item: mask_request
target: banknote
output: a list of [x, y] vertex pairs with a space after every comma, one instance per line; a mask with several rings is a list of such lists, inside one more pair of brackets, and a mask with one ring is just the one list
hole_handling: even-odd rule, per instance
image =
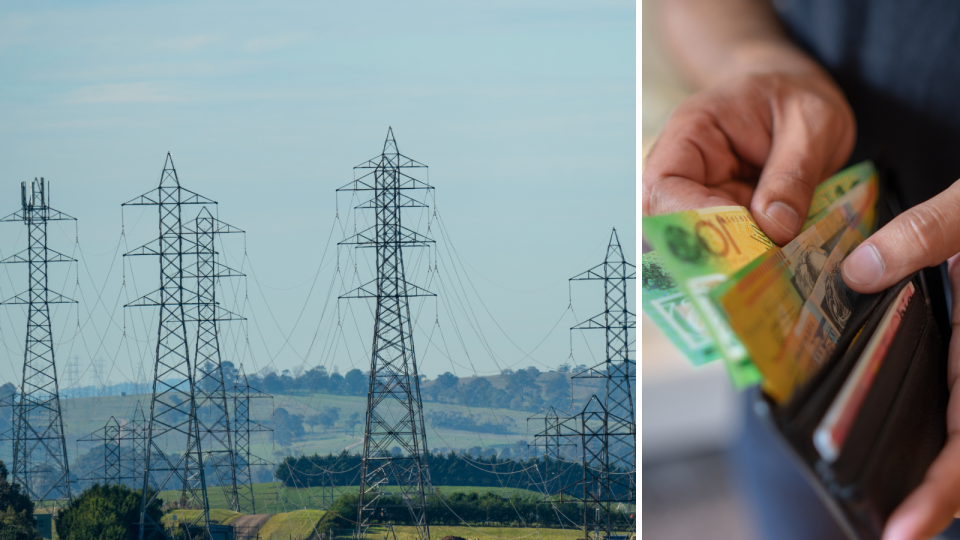
[[671, 342], [696, 366], [702, 365], [719, 357], [719, 352], [713, 340], [689, 297], [679, 289], [675, 281], [664, 267], [656, 251], [642, 253], [642, 276], [641, 281], [643, 310], [664, 333]]
[[712, 289], [764, 253], [775, 247], [774, 243], [761, 231], [745, 207], [716, 207], [643, 218], [644, 236], [657, 252], [665, 268], [674, 279], [679, 289], [688, 297], [725, 361], [735, 386], [751, 385], [759, 381], [759, 372], [749, 363], [746, 349], [731, 329], [726, 319], [710, 299], [709, 294]]
[[776, 371], [776, 363], [790, 333], [794, 327], [806, 300], [812, 295], [831, 254], [845, 232], [862, 223], [862, 214], [871, 212], [864, 205], [873, 200], [869, 184], [861, 184], [844, 196], [842, 203], [781, 249], [771, 250], [739, 271], [729, 281], [711, 291], [711, 299], [722, 312], [748, 352], [749, 358], [760, 370]]
[[[700, 365], [719, 357], [725, 359], [733, 381], [739, 386], [757, 382], [759, 374], [749, 359], [749, 351], [737, 336], [781, 337], [781, 341], [754, 346], [767, 350], [778, 350], [815, 283], [841, 228], [848, 223], [872, 226], [871, 209], [875, 203], [877, 188], [876, 171], [871, 162], [863, 162], [838, 173], [820, 184], [814, 192], [803, 232], [797, 240], [780, 250], [760, 231], [746, 210], [740, 207], [722, 207], [644, 219], [645, 234], [644, 249], [654, 246], [667, 256], [654, 252], [643, 254], [643, 310], [694, 365]], [[752, 306], [754, 313], [778, 313], [777, 317], [745, 318], [736, 333], [720, 309], [719, 293], [724, 293], [774, 254], [781, 258], [776, 263], [785, 264], [796, 295], [788, 299], [791, 289], [773, 287], [777, 293], [759, 296], [764, 304]], [[777, 331], [751, 332], [748, 326], [760, 323], [781, 326]], [[671, 274], [679, 268], [679, 277]], [[767, 290], [761, 287], [752, 292]]]
[[814, 375], [833, 352], [851, 314], [858, 294], [848, 287], [842, 277], [841, 266], [844, 259], [864, 238], [856, 228], [848, 228], [837, 243], [826, 262], [812, 293], [805, 301], [793, 329], [787, 335], [782, 350], [773, 364], [758, 367], [764, 376], [763, 390], [778, 403], [786, 402], [797, 388]]
[[831, 463], [838, 458], [854, 420], [857, 416], [869, 390], [901, 323], [904, 314], [917, 288], [909, 282], [900, 292], [895, 300], [888, 308], [850, 374], [814, 433], [813, 439], [814, 445], [824, 460]]
[[855, 187], [867, 182], [878, 183], [878, 175], [874, 164], [870, 161], [864, 161], [837, 173], [818, 185], [814, 192], [802, 230], [806, 230], [811, 225], [825, 215], [831, 205]]

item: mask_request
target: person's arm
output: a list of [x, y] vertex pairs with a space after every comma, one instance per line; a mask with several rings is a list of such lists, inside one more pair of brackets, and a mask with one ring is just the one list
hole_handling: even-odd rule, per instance
[[799, 75], [826, 76], [821, 67], [798, 48], [787, 35], [770, 4], [762, 0], [672, 0], [661, 2], [659, 15], [665, 41], [677, 64], [693, 84], [700, 88], [713, 86], [735, 77], [753, 73], [793, 73]]
[[[690, 208], [736, 204], [749, 207], [759, 226], [781, 245], [794, 237], [806, 213], [814, 186], [847, 161], [856, 135], [853, 115], [841, 91], [822, 68], [791, 43], [768, 3], [757, 0], [672, 0], [662, 4], [663, 24], [674, 52], [689, 78], [703, 89], [675, 110], [649, 156], [642, 176], [643, 214], [654, 214]], [[895, 511], [885, 526], [885, 540], [930, 538], [947, 526], [960, 508], [960, 256], [960, 181], [939, 196], [902, 214], [856, 249], [843, 264], [843, 277], [852, 288], [863, 293], [880, 291], [918, 270], [950, 258], [954, 335], [950, 343], [948, 377], [951, 396], [948, 408], [948, 442], [920, 485]]]
[[667, 40], [688, 77], [703, 89], [680, 105], [672, 115], [647, 159], [642, 178], [643, 214], [655, 214], [709, 206], [740, 205], [748, 207], [764, 232], [780, 245], [789, 241], [799, 232], [815, 186], [842, 165], [848, 157], [856, 135], [852, 112], [842, 93], [826, 72], [789, 40], [768, 3], [761, 0], [677, 0], [663, 2], [660, 10]]

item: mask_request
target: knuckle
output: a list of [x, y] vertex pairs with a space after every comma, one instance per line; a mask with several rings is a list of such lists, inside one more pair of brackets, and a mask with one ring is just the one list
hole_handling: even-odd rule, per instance
[[937, 206], [925, 202], [902, 215], [903, 220], [900, 229], [901, 234], [898, 240], [902, 247], [920, 252], [927, 265], [939, 263], [939, 256], [940, 252], [946, 244], [947, 236], [944, 227], [947, 218]]
[[710, 130], [714, 128], [715, 122], [713, 116], [703, 109], [691, 111], [683, 118], [683, 122], [678, 127], [677, 134], [684, 139], [695, 139], [699, 136], [702, 136]]
[[645, 179], [642, 184], [642, 190], [643, 194], [642, 203], [642, 211], [643, 215], [655, 215], [663, 213], [663, 178], [653, 178], [649, 180]]
[[812, 197], [813, 188], [808, 180], [808, 175], [797, 163], [780, 169], [771, 174], [772, 185], [774, 185], [777, 193], [791, 200]]

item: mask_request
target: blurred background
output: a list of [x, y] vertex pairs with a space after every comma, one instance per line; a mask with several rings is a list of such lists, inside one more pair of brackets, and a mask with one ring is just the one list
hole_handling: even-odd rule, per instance
[[[642, 535], [647, 540], [724, 539], [755, 539], [750, 510], [739, 490], [730, 452], [740, 430], [741, 404], [721, 364], [716, 362], [701, 368], [693, 368], [645, 315], [641, 323], [643, 434], [642, 463]], [[691, 91], [673, 67], [661, 41], [657, 26], [657, 2], [644, 0], [642, 4], [642, 149], [645, 158], [671, 112]]]

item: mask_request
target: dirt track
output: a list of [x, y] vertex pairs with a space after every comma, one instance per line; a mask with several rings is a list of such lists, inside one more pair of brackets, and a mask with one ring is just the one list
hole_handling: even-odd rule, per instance
[[255, 514], [253, 515], [241, 516], [229, 522], [229, 525], [234, 527], [237, 532], [237, 540], [241, 540], [245, 538], [244, 534], [249, 529], [251, 533], [258, 530], [268, 521], [271, 515], [267, 514]]

